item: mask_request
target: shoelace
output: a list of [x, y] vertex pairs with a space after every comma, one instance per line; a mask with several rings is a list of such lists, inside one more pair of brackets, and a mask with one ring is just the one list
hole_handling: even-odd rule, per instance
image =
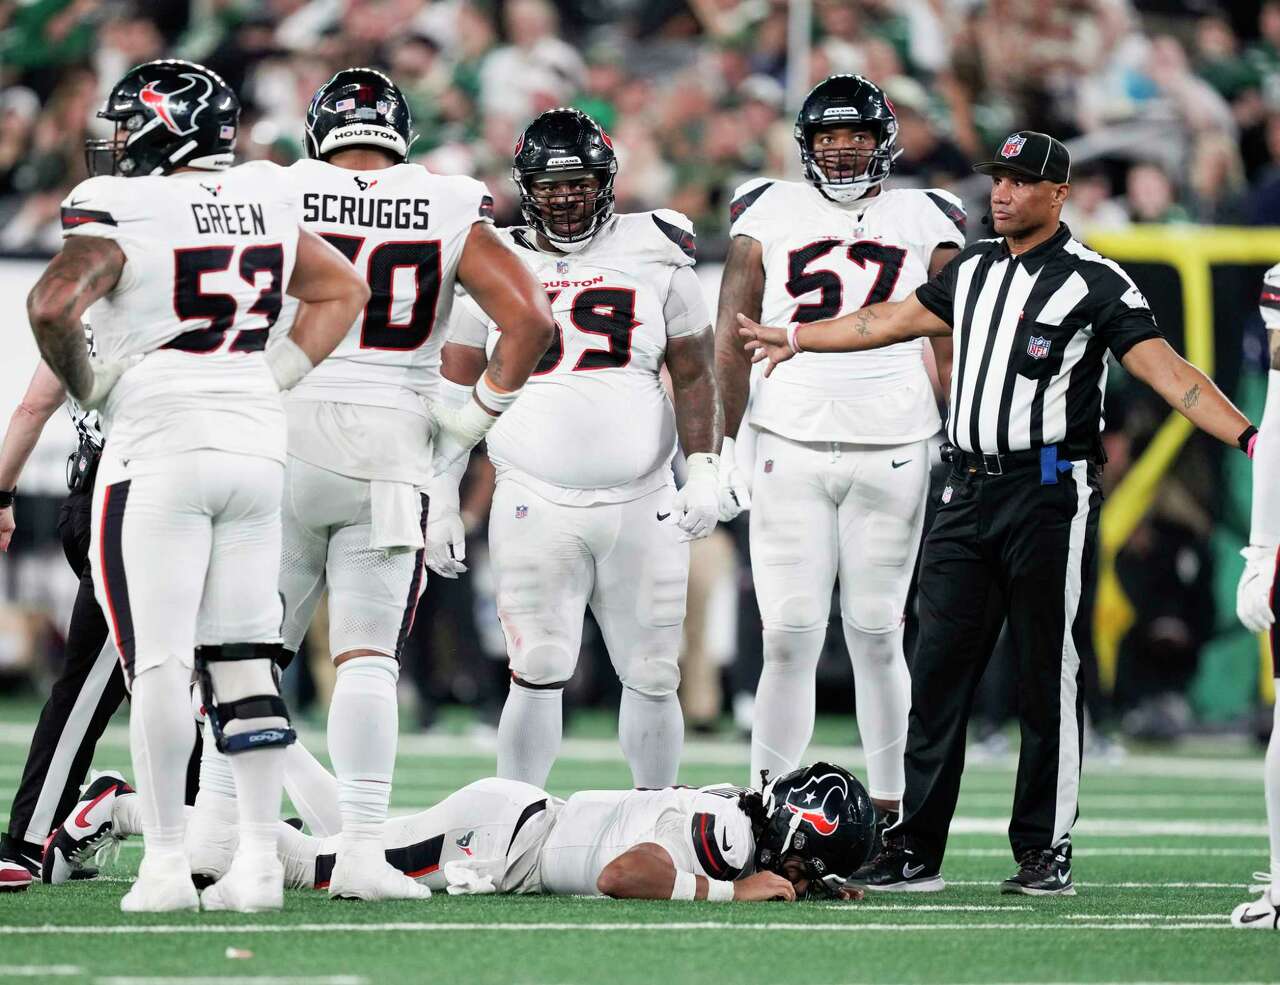
[[1269, 892], [1271, 888], [1271, 873], [1264, 871], [1253, 872], [1251, 878], [1259, 884], [1249, 886], [1248, 891], [1252, 893], [1258, 893]]

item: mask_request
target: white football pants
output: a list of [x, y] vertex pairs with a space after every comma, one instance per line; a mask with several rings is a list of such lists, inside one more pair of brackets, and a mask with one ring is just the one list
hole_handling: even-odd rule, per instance
[[764, 629], [764, 666], [757, 693], [752, 742], [752, 783], [764, 768], [776, 776], [799, 766], [814, 729], [816, 668], [826, 634], [833, 590], [838, 578], [844, 631], [855, 677], [857, 720], [867, 762], [868, 787], [873, 799], [898, 800], [904, 789], [903, 761], [910, 701], [910, 682], [901, 644], [904, 608], [919, 546], [929, 479], [929, 454], [926, 440], [899, 446], [796, 442], [764, 430], [758, 434], [751, 494], [750, 541], [753, 577]]

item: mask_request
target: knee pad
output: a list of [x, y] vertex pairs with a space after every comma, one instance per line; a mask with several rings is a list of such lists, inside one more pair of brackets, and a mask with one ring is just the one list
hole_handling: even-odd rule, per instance
[[765, 617], [765, 628], [782, 632], [797, 633], [808, 632], [817, 629], [825, 629], [830, 613], [830, 596], [818, 599], [808, 595], [792, 595], [785, 598], [776, 607], [775, 611]]
[[675, 653], [669, 659], [657, 657], [634, 658], [630, 661], [625, 674], [620, 677], [624, 687], [648, 698], [663, 698], [673, 694], [678, 690], [681, 677]]
[[278, 691], [279, 644], [241, 643], [196, 647], [195, 662], [203, 705], [219, 751], [227, 755], [265, 747], [291, 745], [297, 738], [291, 726], [287, 708]]
[[826, 637], [826, 627], [820, 627], [801, 631], [780, 629], [765, 629], [763, 633], [763, 662], [766, 667], [781, 668], [791, 668], [808, 673], [816, 671]]
[[576, 654], [570, 653], [567, 647], [556, 641], [546, 641], [527, 646], [519, 656], [511, 660], [511, 673], [517, 683], [533, 688], [562, 687], [572, 677], [576, 664]]
[[843, 620], [847, 631], [852, 631], [867, 635], [890, 634], [903, 624], [904, 612], [898, 599], [887, 594], [871, 594], [854, 594], [843, 606]]
[[335, 672], [338, 677], [351, 678], [356, 677], [372, 679], [388, 678], [394, 687], [399, 677], [399, 664], [393, 657], [364, 654], [356, 657], [349, 658], [337, 666]]

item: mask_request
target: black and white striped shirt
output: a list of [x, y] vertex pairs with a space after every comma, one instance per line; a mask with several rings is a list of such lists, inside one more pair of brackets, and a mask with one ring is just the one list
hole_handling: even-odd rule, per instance
[[980, 240], [964, 249], [933, 280], [916, 290], [917, 299], [930, 311], [953, 327], [954, 349], [948, 439], [960, 449], [990, 455], [1058, 444], [1062, 458], [1077, 459], [1095, 455], [1099, 446], [1108, 353], [1120, 360], [1136, 343], [1161, 336], [1146, 299], [1119, 265], [1086, 248], [1062, 224], [1055, 236], [1024, 254], [1012, 255], [1003, 239]]

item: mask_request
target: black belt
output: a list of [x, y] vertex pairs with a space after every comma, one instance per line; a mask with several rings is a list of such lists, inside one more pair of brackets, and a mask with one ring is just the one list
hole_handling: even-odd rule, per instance
[[[1000, 476], [1012, 471], [1032, 468], [1041, 469], [1044, 463], [1044, 449], [1039, 448], [994, 454], [983, 454], [970, 452], [951, 446], [944, 446], [942, 453], [943, 460], [957, 466], [965, 471], [990, 476]], [[1059, 451], [1054, 457], [1055, 461], [1085, 460], [1094, 461], [1090, 456], [1066, 456]]]

